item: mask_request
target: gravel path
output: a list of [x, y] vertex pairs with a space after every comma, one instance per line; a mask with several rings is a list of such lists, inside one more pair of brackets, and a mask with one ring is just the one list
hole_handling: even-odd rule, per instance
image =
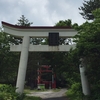
[[29, 94], [27, 95], [32, 96], [36, 96], [40, 97], [44, 100], [69, 100], [64, 96], [66, 91], [68, 90], [66, 89], [61, 89], [60, 91], [56, 92], [55, 92], [51, 90], [46, 91], [42, 92], [32, 92]]

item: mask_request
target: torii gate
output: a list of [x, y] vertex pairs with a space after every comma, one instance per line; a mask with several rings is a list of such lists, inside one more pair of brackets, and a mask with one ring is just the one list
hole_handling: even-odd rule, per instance
[[[19, 66], [17, 81], [16, 86], [17, 89], [16, 90], [17, 93], [23, 93], [25, 80], [27, 65], [28, 56], [28, 52], [54, 52], [69, 51], [71, 47], [75, 48], [75, 45], [60, 45], [57, 43], [55, 44], [54, 42], [53, 46], [51, 42], [49, 45], [34, 45], [30, 44], [30, 37], [43, 37], [41, 38], [45, 37], [46, 38], [51, 37], [55, 36], [56, 38], [56, 34], [57, 34], [57, 38], [62, 37], [70, 38], [76, 35], [77, 33], [78, 32], [70, 27], [59, 27], [45, 26], [47, 27], [42, 26], [26, 27], [14, 25], [4, 22], [2, 22], [2, 25], [4, 29], [4, 32], [9, 34], [15, 36], [23, 38], [23, 40], [22, 44], [16, 45], [11, 45], [10, 47], [10, 51], [15, 52], [21, 52]], [[81, 77], [83, 77], [85, 76], [82, 74], [83, 76]], [[53, 41], [55, 41], [54, 39], [56, 39], [54, 38]], [[83, 80], [84, 82], [85, 78]], [[57, 42], [58, 42], [58, 40], [56, 41]], [[86, 92], [87, 94], [87, 89]], [[52, 40], [50, 41], [52, 42]], [[52, 35], [53, 33], [53, 36]], [[85, 88], [86, 90], [86, 87]]]

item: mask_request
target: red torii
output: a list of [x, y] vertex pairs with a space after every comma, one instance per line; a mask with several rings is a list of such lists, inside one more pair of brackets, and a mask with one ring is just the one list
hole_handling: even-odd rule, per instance
[[[45, 84], [45, 86], [48, 85], [51, 87], [52, 85], [52, 88], [56, 88], [56, 83], [55, 79], [56, 77], [54, 73], [52, 72], [54, 71], [48, 68], [52, 67], [47, 65], [43, 65], [37, 70], [38, 74], [37, 83], [40, 84]], [[43, 81], [41, 78], [42, 73], [45, 73], [43, 72], [48, 72], [46, 73], [51, 72], [52, 74], [52, 81]], [[44, 68], [46, 69], [43, 69]]]

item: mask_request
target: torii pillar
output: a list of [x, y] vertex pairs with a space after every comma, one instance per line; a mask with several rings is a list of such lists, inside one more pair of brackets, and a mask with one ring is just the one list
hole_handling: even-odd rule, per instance
[[28, 36], [24, 36], [23, 39], [22, 49], [21, 52], [19, 65], [19, 69], [17, 79], [16, 89], [17, 87], [16, 92], [19, 93], [23, 93], [25, 81], [26, 71], [27, 67], [28, 55], [29, 47], [30, 37]]
[[79, 67], [80, 71], [81, 81], [83, 93], [85, 96], [89, 96], [90, 94], [90, 89], [88, 79], [86, 73], [86, 65], [87, 67], [85, 56], [84, 58], [80, 58], [81, 65], [80, 63]]
[[44, 38], [42, 37], [47, 38], [48, 38], [49, 34], [50, 32], [50, 34], [54, 33], [54, 35], [59, 33], [59, 37], [57, 37], [57, 39], [60, 37], [63, 37], [70, 38], [76, 35], [77, 33], [77, 31], [76, 31], [70, 27], [58, 27], [46, 26], [30, 27], [26, 27], [14, 25], [4, 22], [2, 22], [2, 25], [4, 29], [4, 32], [9, 34], [15, 36], [23, 38], [23, 43], [18, 45], [11, 45], [10, 47], [10, 51], [15, 52], [21, 52], [20, 60], [19, 65], [18, 76], [17, 78], [16, 89], [17, 87], [16, 92], [22, 94], [24, 89], [25, 80], [27, 65], [28, 58], [28, 54], [29, 50], [31, 52], [63, 52], [61, 51], [65, 52], [70, 50], [70, 48], [75, 48], [75, 45], [60, 45], [52, 46], [51, 44], [49, 45], [34, 45], [30, 44], [30, 37], [32, 37], [39, 38], [37, 37]]

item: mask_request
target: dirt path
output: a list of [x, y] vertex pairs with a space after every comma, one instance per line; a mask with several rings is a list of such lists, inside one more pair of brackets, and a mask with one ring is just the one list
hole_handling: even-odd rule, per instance
[[64, 96], [66, 91], [68, 90], [66, 89], [61, 89], [60, 91], [56, 92], [55, 92], [51, 90], [46, 91], [42, 92], [30, 92], [32, 93], [27, 95], [32, 96], [38, 96], [42, 98], [44, 100], [69, 100], [65, 98], [67, 97]]

